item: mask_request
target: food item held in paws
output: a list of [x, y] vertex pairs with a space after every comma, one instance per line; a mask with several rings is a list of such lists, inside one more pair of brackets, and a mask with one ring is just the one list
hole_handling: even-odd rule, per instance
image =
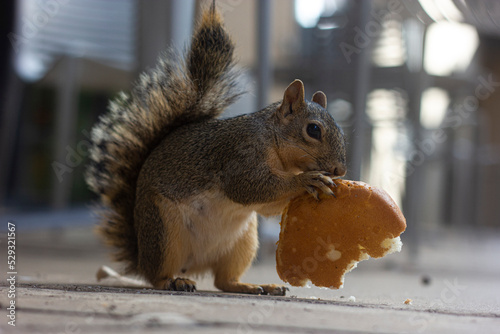
[[358, 262], [372, 257], [379, 258], [391, 253], [401, 251], [402, 244], [399, 236], [406, 229], [406, 221], [401, 211], [393, 200], [385, 191], [362, 182], [343, 180], [335, 180], [335, 186], [331, 186], [335, 197], [322, 193], [319, 200], [308, 194], [301, 195], [290, 202], [282, 215], [281, 230], [276, 254], [278, 274], [282, 280], [294, 286], [303, 286], [309, 281], [320, 287], [339, 288], [343, 286], [344, 275], [356, 267]]

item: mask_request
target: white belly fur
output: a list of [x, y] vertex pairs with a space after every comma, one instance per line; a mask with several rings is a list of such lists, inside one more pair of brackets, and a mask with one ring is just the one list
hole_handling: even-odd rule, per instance
[[179, 205], [179, 208], [182, 214], [182, 223], [189, 241], [191, 252], [190, 256], [183, 267], [187, 272], [194, 271], [209, 266], [217, 261], [220, 257], [228, 252], [232, 249], [239, 238], [247, 231], [249, 224], [256, 215], [254, 208], [236, 203], [230, 200], [221, 193], [215, 193], [212, 191], [198, 195]]

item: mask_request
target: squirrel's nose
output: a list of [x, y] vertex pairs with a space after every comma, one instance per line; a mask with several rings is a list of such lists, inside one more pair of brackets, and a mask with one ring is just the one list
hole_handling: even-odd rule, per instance
[[342, 165], [338, 165], [340, 166], [336, 166], [334, 169], [333, 175], [336, 177], [341, 177], [345, 175], [347, 170], [346, 166]]

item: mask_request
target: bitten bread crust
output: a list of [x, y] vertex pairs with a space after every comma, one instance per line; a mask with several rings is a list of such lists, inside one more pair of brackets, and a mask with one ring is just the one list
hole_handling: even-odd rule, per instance
[[319, 201], [308, 194], [301, 195], [290, 202], [282, 215], [281, 230], [276, 254], [278, 274], [282, 280], [294, 286], [304, 286], [309, 280], [315, 285], [321, 287], [338, 288], [342, 287], [345, 273], [356, 267], [357, 263], [370, 257], [379, 258], [396, 251], [400, 251], [402, 245], [399, 236], [406, 228], [406, 222], [404, 216], [394, 201], [385, 191], [362, 182], [343, 180], [335, 180], [336, 187], [332, 187], [335, 197], [322, 194]]

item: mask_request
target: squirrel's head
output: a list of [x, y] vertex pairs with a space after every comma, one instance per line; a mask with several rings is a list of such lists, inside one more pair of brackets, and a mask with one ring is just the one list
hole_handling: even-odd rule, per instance
[[296, 172], [313, 171], [322, 171], [331, 173], [331, 177], [339, 177], [346, 174], [346, 154], [344, 134], [342, 130], [326, 110], [327, 102], [325, 94], [320, 91], [313, 94], [311, 102], [304, 99], [304, 84], [299, 80], [295, 80], [286, 89], [281, 103], [274, 113], [280, 129], [276, 141], [283, 162], [289, 170]]

